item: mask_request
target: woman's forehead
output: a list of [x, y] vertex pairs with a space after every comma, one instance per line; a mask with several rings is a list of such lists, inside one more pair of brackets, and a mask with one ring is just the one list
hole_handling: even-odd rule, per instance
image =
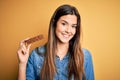
[[61, 16], [59, 20], [60, 21], [69, 22], [67, 23], [77, 24], [77, 16], [75, 15], [63, 15], [65, 16]]

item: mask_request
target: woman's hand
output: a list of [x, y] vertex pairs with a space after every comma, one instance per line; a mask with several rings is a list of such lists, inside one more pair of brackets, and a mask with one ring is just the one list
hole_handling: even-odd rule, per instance
[[26, 39], [21, 41], [20, 44], [20, 48], [18, 50], [17, 55], [18, 53], [19, 65], [25, 65], [26, 66], [28, 60], [30, 49], [31, 44], [26, 45], [25, 40], [28, 40], [28, 38]]

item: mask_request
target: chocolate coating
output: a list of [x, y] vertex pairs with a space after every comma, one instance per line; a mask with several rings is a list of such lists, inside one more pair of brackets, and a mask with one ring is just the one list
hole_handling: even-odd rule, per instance
[[31, 38], [27, 40], [25, 40], [26, 45], [27, 44], [30, 44], [39, 40], [43, 39], [44, 38], [42, 34]]

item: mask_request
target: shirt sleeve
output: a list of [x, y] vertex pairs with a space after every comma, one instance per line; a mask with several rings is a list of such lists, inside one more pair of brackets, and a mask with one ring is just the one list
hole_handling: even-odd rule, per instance
[[85, 49], [83, 50], [84, 56], [84, 68], [86, 76], [86, 80], [94, 80], [94, 72], [92, 58], [91, 53], [87, 50]]
[[35, 80], [35, 74], [34, 65], [33, 67], [34, 63], [34, 51], [32, 51], [28, 59], [26, 70], [26, 80]]

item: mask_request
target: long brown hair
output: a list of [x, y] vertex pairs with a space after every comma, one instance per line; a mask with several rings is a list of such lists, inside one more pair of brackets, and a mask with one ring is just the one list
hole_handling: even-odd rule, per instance
[[76, 33], [72, 39], [70, 40], [69, 45], [70, 43], [69, 48], [70, 56], [69, 60], [68, 69], [68, 80], [71, 80], [73, 76], [74, 80], [82, 80], [83, 77], [85, 80], [84, 65], [83, 67], [84, 63], [84, 57], [83, 53], [81, 49], [80, 41], [81, 23], [80, 15], [78, 11], [74, 6], [68, 5], [63, 5], [59, 7], [58, 7], [54, 13], [50, 21], [49, 28], [48, 37], [48, 41], [46, 45], [46, 53], [44, 59], [44, 61], [40, 75], [40, 80], [53, 80], [54, 76], [56, 72], [55, 60], [56, 56], [55, 51], [57, 44], [57, 38], [55, 34], [56, 26], [56, 24], [60, 17], [66, 15], [70, 14], [72, 15], [76, 15], [77, 19], [77, 22]]

